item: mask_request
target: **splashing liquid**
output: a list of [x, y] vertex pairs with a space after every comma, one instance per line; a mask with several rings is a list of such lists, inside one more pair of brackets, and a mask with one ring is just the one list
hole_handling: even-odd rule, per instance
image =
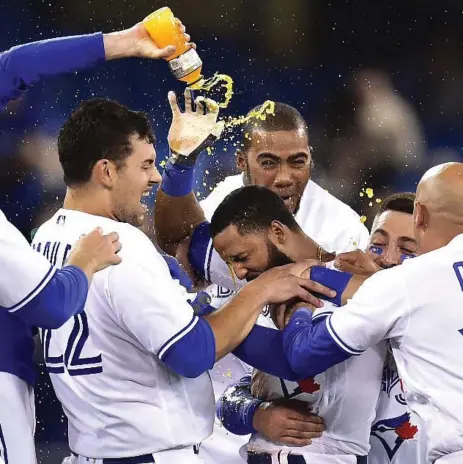
[[232, 278], [233, 284], [236, 288], [237, 285], [236, 276], [234, 272], [232, 264], [227, 262], [227, 264], [226, 262], [229, 271]]
[[200, 80], [188, 86], [193, 90], [197, 90], [205, 93], [209, 93], [214, 91], [214, 93], [218, 92], [223, 89], [225, 91], [224, 96], [224, 100], [220, 102], [217, 102], [219, 108], [227, 108], [228, 105], [233, 95], [233, 79], [229, 76], [224, 74], [220, 74], [216, 73], [214, 76], [208, 79], [201, 78]]
[[[246, 123], [252, 119], [261, 120], [266, 120], [269, 115], [275, 115], [275, 102], [268, 100], [262, 104], [258, 110], [254, 110], [250, 112], [245, 116], [235, 117], [228, 117], [226, 120], [225, 127], [230, 129], [236, 126]], [[249, 137], [249, 134], [246, 136]]]

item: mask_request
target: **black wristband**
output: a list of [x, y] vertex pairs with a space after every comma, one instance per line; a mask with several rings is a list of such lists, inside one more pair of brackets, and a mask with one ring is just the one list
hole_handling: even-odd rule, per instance
[[198, 156], [204, 150], [213, 145], [217, 138], [214, 134], [209, 134], [207, 138], [195, 149], [191, 153], [187, 155], [181, 154], [174, 151], [170, 149], [170, 155], [169, 160], [174, 164], [180, 164], [186, 166], [191, 166], [195, 164]]

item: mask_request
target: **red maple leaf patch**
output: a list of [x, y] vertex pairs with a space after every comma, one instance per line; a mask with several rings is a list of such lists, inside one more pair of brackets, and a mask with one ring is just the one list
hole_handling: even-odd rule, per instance
[[303, 392], [312, 394], [320, 390], [320, 386], [319, 384], [315, 382], [314, 378], [308, 378], [297, 382], [299, 386]]
[[404, 440], [413, 439], [418, 430], [417, 426], [411, 424], [410, 421], [407, 421], [395, 429], [396, 434], [401, 438]]

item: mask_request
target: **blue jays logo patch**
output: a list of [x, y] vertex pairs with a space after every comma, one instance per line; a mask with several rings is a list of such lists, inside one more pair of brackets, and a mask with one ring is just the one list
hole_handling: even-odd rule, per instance
[[410, 413], [404, 413], [403, 415], [396, 417], [379, 421], [372, 425], [371, 435], [379, 440], [384, 448], [389, 459], [391, 461], [403, 443], [407, 440], [413, 439], [418, 431], [418, 427], [410, 423]]

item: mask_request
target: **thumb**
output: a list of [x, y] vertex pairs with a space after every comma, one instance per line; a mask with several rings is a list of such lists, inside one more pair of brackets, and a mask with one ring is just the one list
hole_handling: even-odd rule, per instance
[[159, 58], [167, 58], [171, 56], [176, 51], [176, 47], [172, 45], [170, 45], [156, 51], [156, 57]]

